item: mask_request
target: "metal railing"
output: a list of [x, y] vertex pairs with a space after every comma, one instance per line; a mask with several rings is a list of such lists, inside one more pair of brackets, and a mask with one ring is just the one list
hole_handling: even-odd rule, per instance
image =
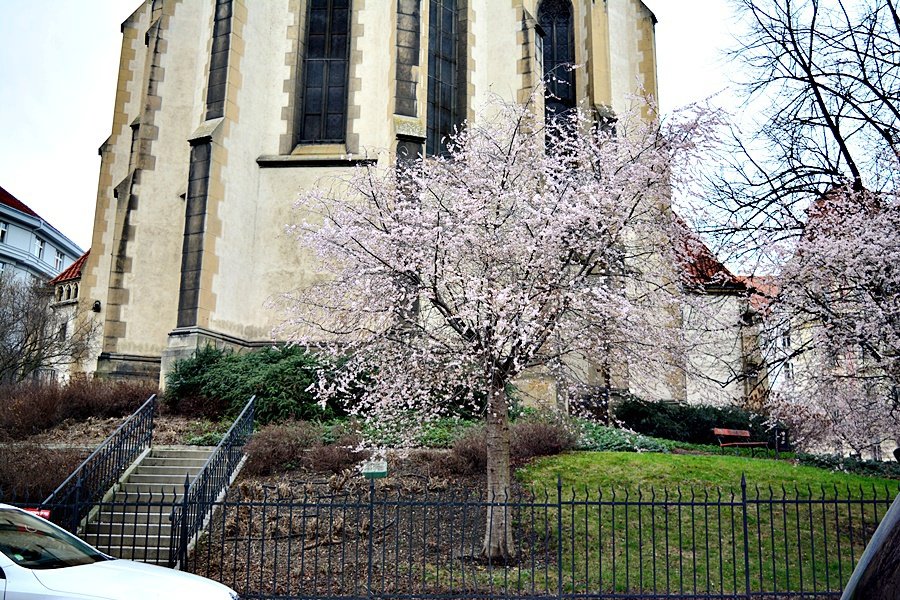
[[[305, 483], [242, 489], [243, 499], [218, 502], [207, 532], [182, 564], [183, 569], [224, 582], [246, 598], [393, 598], [527, 599], [635, 598], [838, 598], [864, 548], [898, 490], [894, 489], [758, 489], [743, 482], [735, 492], [712, 489], [608, 492], [564, 489], [525, 491], [500, 502], [488, 502], [482, 495], [446, 490], [390, 491], [359, 490], [312, 493]], [[495, 560], [481, 556], [490, 508], [511, 518], [513, 534], [509, 560]]]
[[152, 395], [146, 402], [121, 425], [77, 467], [73, 473], [46, 498], [41, 504], [58, 508], [52, 512], [52, 520], [56, 522], [69, 531], [76, 532], [80, 522], [90, 511], [93, 505], [106, 494], [145, 449], [149, 448], [152, 442], [153, 420], [156, 407], [156, 395]]
[[172, 511], [170, 518], [173, 533], [170, 546], [170, 566], [184, 565], [189, 547], [203, 527], [215, 504], [226, 491], [237, 468], [244, 455], [243, 447], [253, 432], [255, 405], [255, 396], [250, 398], [240, 414], [231, 426], [193, 481], [186, 475], [182, 500]]

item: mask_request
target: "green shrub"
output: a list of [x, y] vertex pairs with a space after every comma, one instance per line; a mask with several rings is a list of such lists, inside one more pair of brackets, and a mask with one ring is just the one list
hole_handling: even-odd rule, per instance
[[746, 430], [750, 432], [752, 441], [768, 441], [772, 434], [765, 422], [765, 417], [734, 407], [717, 407], [705, 405], [687, 405], [668, 403], [648, 402], [636, 399], [626, 399], [615, 408], [615, 418], [624, 427], [649, 436], [698, 444], [718, 444], [712, 432], [712, 428], [722, 428]]
[[[228, 416], [236, 416], [251, 396], [256, 395], [256, 420], [261, 423], [279, 422], [289, 419], [319, 420], [331, 418], [342, 413], [339, 406], [320, 407], [312, 391], [324, 366], [315, 357], [299, 347], [269, 348], [252, 352], [238, 353], [208, 347], [197, 351], [193, 357], [178, 362], [167, 378], [166, 402], [180, 413], [183, 406], [208, 405], [225, 407]], [[216, 418], [220, 415], [210, 414], [208, 418]]]
[[188, 437], [186, 441], [187, 445], [204, 446], [217, 446], [221, 441], [224, 434], [216, 431], [209, 431], [204, 433]]
[[817, 455], [802, 453], [796, 453], [796, 459], [800, 465], [809, 466], [866, 476], [876, 476], [896, 479], [900, 479], [900, 463], [892, 461], [884, 461], [866, 460], [855, 457], [846, 457], [835, 455]]
[[666, 453], [670, 451], [669, 447], [663, 442], [637, 433], [585, 421], [579, 421], [581, 432], [577, 445], [578, 450], [621, 452], [655, 452]]
[[452, 417], [445, 417], [434, 421], [426, 425], [418, 441], [421, 446], [429, 448], [450, 448], [457, 439], [463, 435], [470, 429], [478, 424], [476, 421]]

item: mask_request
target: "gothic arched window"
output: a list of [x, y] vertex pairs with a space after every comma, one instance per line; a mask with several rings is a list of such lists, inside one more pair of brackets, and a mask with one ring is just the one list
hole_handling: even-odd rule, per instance
[[302, 67], [301, 104], [299, 112], [298, 143], [341, 143], [345, 142], [348, 87], [351, 9], [351, 0], [309, 0], [306, 23], [305, 49]]
[[546, 84], [545, 117], [549, 121], [574, 109], [576, 105], [575, 78], [572, 68], [575, 62], [573, 15], [573, 8], [570, 0], [543, 0], [538, 11], [538, 21], [544, 30], [543, 43], [543, 73]]
[[459, 56], [459, 12], [458, 0], [430, 0], [429, 20], [428, 57], [427, 121], [426, 153], [430, 155], [440, 154], [446, 149], [446, 137], [453, 133], [454, 127], [461, 123]]

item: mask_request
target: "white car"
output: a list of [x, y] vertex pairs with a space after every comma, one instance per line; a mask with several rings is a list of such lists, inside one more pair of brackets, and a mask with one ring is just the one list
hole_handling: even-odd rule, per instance
[[0, 600], [239, 600], [238, 594], [226, 586], [202, 577], [161, 567], [113, 558], [100, 552], [69, 533], [46, 520], [15, 507], [0, 504]]

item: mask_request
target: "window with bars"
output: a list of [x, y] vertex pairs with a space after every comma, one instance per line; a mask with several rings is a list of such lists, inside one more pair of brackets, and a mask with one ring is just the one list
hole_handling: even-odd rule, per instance
[[426, 153], [430, 155], [446, 153], [447, 138], [462, 121], [462, 110], [460, 99], [460, 83], [459, 0], [430, 0], [429, 9], [427, 116]]
[[351, 10], [351, 0], [309, 0], [306, 23], [305, 51], [302, 63], [298, 133], [298, 144], [329, 143], [341, 143], [345, 142], [348, 86]]
[[573, 9], [570, 0], [543, 0], [538, 11], [538, 20], [543, 30], [543, 73], [546, 84], [545, 109], [545, 116], [548, 122], [555, 120], [573, 110], [576, 105], [575, 82], [575, 74], [572, 68], [575, 63], [573, 20]]

